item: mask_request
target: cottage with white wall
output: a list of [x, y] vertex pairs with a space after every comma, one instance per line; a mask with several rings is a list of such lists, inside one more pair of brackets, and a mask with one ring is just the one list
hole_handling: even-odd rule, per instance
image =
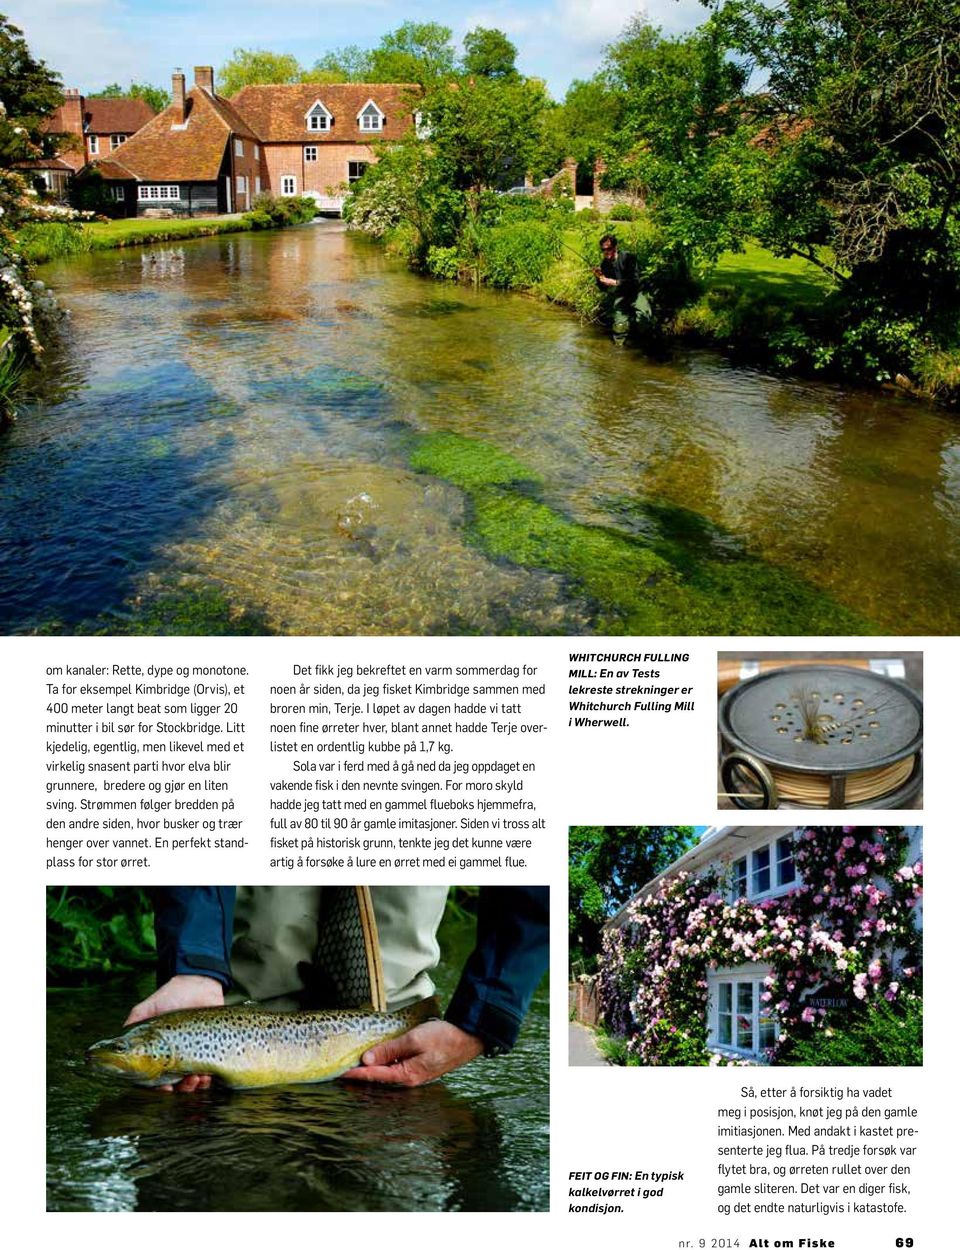
[[709, 828], [699, 842], [648, 884], [608, 924], [600, 983], [601, 1006], [614, 1028], [635, 1033], [636, 1051], [655, 1064], [662, 1051], [670, 1052], [678, 1033], [723, 1058], [762, 1062], [774, 1059], [789, 1030], [800, 1034], [843, 1021], [844, 1013], [881, 998], [890, 1003], [908, 995], [919, 980], [917, 953], [922, 922], [922, 830], [916, 826], [888, 829], [868, 827], [726, 826]]

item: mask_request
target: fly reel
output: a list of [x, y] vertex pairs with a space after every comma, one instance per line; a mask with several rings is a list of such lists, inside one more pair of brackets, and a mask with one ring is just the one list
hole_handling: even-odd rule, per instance
[[922, 784], [922, 700], [904, 683], [867, 671], [845, 667], [811, 664], [773, 670], [732, 687], [719, 701], [722, 793], [740, 809], [765, 809], [781, 807], [868, 808], [910, 807]]

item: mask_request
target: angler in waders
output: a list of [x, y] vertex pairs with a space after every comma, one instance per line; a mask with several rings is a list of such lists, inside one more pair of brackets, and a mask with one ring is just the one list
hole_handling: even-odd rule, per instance
[[615, 236], [608, 234], [601, 237], [600, 246], [602, 256], [601, 265], [593, 270], [598, 286], [605, 293], [614, 342], [623, 347], [629, 334], [639, 326], [648, 329], [652, 326], [652, 309], [649, 299], [640, 291], [640, 279], [636, 257], [630, 253], [619, 251]]

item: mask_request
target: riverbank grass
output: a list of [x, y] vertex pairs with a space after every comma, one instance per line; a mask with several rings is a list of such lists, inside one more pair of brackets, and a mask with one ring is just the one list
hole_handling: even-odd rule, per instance
[[30, 223], [21, 229], [18, 240], [22, 255], [30, 264], [42, 264], [54, 260], [95, 251], [236, 232], [250, 228], [241, 214], [209, 218], [182, 220], [140, 219], [136, 218], [87, 223], [80, 227], [63, 223]]
[[253, 209], [246, 213], [184, 219], [161, 219], [127, 218], [86, 223], [80, 226], [57, 222], [33, 222], [23, 227], [18, 237], [21, 254], [29, 264], [38, 264], [88, 252], [256, 230], [279, 228], [306, 223], [315, 215], [315, 203], [308, 197], [272, 197], [264, 194], [256, 199]]
[[107, 249], [135, 244], [194, 237], [239, 231], [247, 228], [243, 214], [230, 214], [216, 217], [184, 219], [150, 219], [134, 218], [92, 223], [83, 227], [83, 233], [89, 238], [91, 250]]

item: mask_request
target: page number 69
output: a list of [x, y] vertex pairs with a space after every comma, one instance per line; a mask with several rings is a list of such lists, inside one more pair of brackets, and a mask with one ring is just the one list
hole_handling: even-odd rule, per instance
[[912, 1237], [908, 1237], [904, 1238], [897, 1238], [895, 1241], [895, 1246], [899, 1248], [900, 1247], [910, 1248], [914, 1246], [914, 1241]]

